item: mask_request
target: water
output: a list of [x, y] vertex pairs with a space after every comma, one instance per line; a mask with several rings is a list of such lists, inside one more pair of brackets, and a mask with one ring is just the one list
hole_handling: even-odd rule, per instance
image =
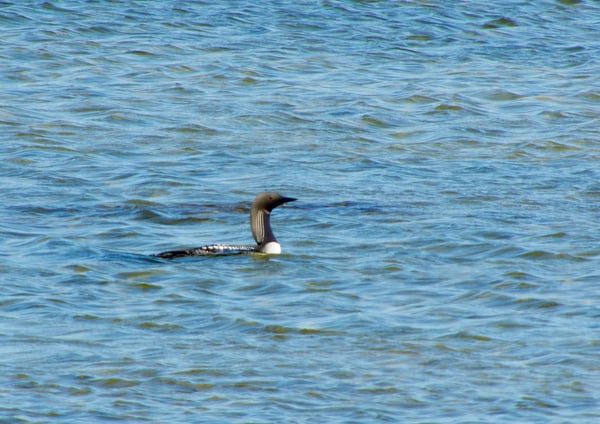
[[[483, 422], [593, 423], [600, 419], [600, 223], [600, 5], [594, 1], [505, 2], [492, 8], [488, 3], [386, 2], [116, 2], [3, 2], [0, 6], [1, 243], [0, 350], [0, 416], [3, 422], [356, 422], [478, 423]], [[246, 255], [164, 261], [148, 256], [163, 250], [213, 243], [251, 243], [248, 215], [250, 201], [262, 190], [275, 190], [300, 200], [273, 212], [273, 225], [285, 253], [274, 258]]]

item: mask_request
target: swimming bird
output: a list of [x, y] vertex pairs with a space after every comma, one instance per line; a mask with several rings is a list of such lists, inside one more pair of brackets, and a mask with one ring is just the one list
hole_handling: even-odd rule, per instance
[[191, 256], [204, 256], [214, 254], [254, 252], [269, 254], [281, 254], [281, 247], [274, 235], [270, 223], [270, 214], [274, 208], [297, 199], [289, 197], [285, 197], [275, 192], [262, 192], [256, 196], [252, 204], [250, 216], [251, 232], [257, 245], [225, 245], [219, 244], [207, 245], [195, 248], [184, 250], [167, 251], [154, 255], [161, 258], [170, 259]]

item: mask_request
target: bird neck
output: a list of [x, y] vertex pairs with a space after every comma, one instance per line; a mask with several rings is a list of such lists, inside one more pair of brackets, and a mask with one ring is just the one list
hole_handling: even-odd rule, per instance
[[260, 209], [256, 210], [253, 209], [251, 215], [251, 226], [252, 232], [254, 239], [259, 246], [263, 246], [271, 242], [277, 242], [270, 225], [270, 212], [264, 209]]

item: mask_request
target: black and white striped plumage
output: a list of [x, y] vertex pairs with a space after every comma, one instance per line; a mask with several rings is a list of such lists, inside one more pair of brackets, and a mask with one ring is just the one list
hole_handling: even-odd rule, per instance
[[250, 219], [252, 232], [256, 245], [226, 245], [218, 244], [208, 245], [190, 249], [169, 251], [160, 253], [154, 256], [166, 259], [193, 256], [202, 256], [224, 254], [233, 254], [255, 252], [271, 254], [277, 254], [281, 253], [281, 248], [272, 231], [270, 224], [270, 214], [273, 209], [285, 203], [295, 201], [296, 198], [286, 197], [274, 192], [262, 192], [254, 200], [252, 206]]

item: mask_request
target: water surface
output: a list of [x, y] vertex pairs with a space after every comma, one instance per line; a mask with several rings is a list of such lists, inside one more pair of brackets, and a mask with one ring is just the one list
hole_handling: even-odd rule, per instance
[[[418, 422], [457, 423], [494, 422], [593, 423], [600, 418], [599, 330], [600, 232], [600, 40], [600, 7], [593, 1], [506, 2], [495, 6], [475, 2], [444, 5], [428, 2], [226, 2], [70, 2], [3, 2], [0, 6], [0, 127], [2, 206], [0, 210], [2, 294], [0, 298], [0, 415], [2, 422]], [[275, 190], [300, 200], [273, 212], [273, 226], [285, 252], [279, 257], [244, 255], [164, 261], [149, 254], [208, 243], [251, 243], [248, 216], [251, 199], [262, 190]]]

